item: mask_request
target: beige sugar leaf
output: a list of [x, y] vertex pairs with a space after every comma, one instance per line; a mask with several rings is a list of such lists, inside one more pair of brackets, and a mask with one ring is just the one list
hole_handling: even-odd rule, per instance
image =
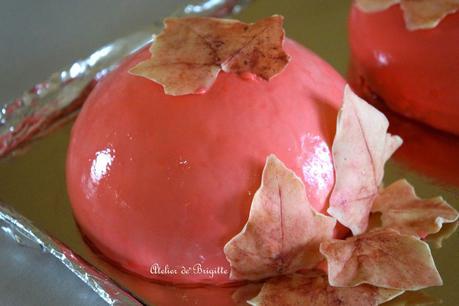
[[459, 219], [459, 213], [440, 197], [424, 200], [417, 197], [414, 188], [405, 179], [400, 179], [383, 190], [375, 199], [372, 211], [381, 213], [381, 217], [382, 227], [390, 228], [394, 229], [400, 233], [417, 236], [423, 238], [430, 234], [439, 232], [444, 223], [452, 223]]
[[252, 24], [248, 24], [234, 20], [203, 17], [169, 18], [164, 21], [165, 28], [154, 40], [150, 48], [151, 58], [138, 64], [130, 70], [131, 74], [141, 76], [161, 84], [168, 95], [180, 95], [204, 93], [212, 86], [220, 70], [241, 74], [246, 73], [252, 73], [267, 81], [282, 71], [289, 61], [289, 57], [283, 50], [284, 33], [283, 26], [283, 17], [275, 15]]
[[377, 194], [384, 175], [384, 165], [393, 153], [402, 143], [401, 138], [387, 133], [389, 123], [385, 115], [356, 95], [350, 88], [346, 85], [343, 105], [338, 116], [336, 135], [333, 143], [332, 150], [335, 172], [335, 185], [331, 194], [328, 213], [352, 231], [354, 235], [361, 234], [367, 229], [369, 217], [373, 201]]
[[225, 245], [224, 252], [231, 265], [230, 278], [240, 280], [257, 280], [279, 275], [292, 273], [301, 269], [314, 268], [323, 258], [319, 251], [319, 244], [328, 239], [332, 238], [336, 220], [314, 211], [308, 200], [303, 182], [274, 155], [270, 155], [267, 159], [263, 173], [261, 186], [254, 196], [248, 221], [240, 233], [238, 234]]
[[248, 302], [250, 305], [259, 306], [279, 306], [277, 305], [290, 306], [304, 305], [313, 306], [340, 306], [344, 305], [361, 306], [376, 306], [390, 300], [404, 292], [399, 290], [383, 289], [368, 285], [362, 285], [354, 287], [333, 287], [329, 285], [326, 274], [311, 272], [305, 275], [301, 274], [293, 274], [279, 277], [268, 280], [264, 285], [259, 295]]
[[428, 287], [442, 285], [442, 280], [436, 268], [428, 244], [417, 238], [409, 235], [402, 235], [391, 229], [383, 229], [373, 231], [343, 240], [332, 240], [322, 243], [320, 250], [327, 259], [328, 265], [329, 281], [332, 286], [349, 287], [365, 284], [383, 288], [402, 290], [418, 290]]

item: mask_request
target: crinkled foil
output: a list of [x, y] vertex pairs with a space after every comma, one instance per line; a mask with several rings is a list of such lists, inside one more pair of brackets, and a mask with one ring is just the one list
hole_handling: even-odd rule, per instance
[[[0, 111], [0, 157], [4, 157], [20, 146], [44, 134], [53, 127], [76, 114], [95, 84], [109, 72], [116, 68], [122, 59], [151, 42], [152, 34], [159, 31], [162, 23], [158, 21], [154, 26], [153, 30], [135, 33], [115, 41], [97, 50], [85, 59], [75, 62], [61, 71], [55, 73], [47, 80], [38, 84], [18, 98], [4, 105]], [[110, 305], [142, 305], [136, 299], [120, 288], [106, 276], [91, 266], [60, 242], [50, 237], [34, 226], [24, 217], [0, 203], [0, 227], [11, 238], [17, 242], [32, 247], [40, 248], [45, 252], [50, 253], [83, 281], [103, 299]], [[174, 16], [198, 15], [219, 17], [237, 13], [250, 0], [202, 0], [192, 2], [177, 10]]]
[[[97, 82], [109, 72], [118, 66], [121, 60], [152, 41], [152, 33], [160, 31], [162, 22], [157, 21], [149, 31], [138, 32], [117, 40], [97, 50], [85, 59], [75, 62], [61, 71], [55, 73], [47, 80], [34, 86], [20, 97], [4, 105], [0, 111], [0, 157], [3, 157], [21, 145], [45, 133], [63, 121], [71, 118], [79, 109], [87, 96]], [[192, 1], [175, 12], [172, 16], [183, 16], [196, 15], [220, 17], [239, 12], [249, 0], [202, 0], [200, 1]]]
[[23, 245], [40, 249], [44, 252], [50, 254], [56, 258], [85, 283], [105, 301], [110, 305], [123, 306], [143, 305], [138, 301], [115, 284], [106, 276], [91, 266], [75, 254], [63, 244], [47, 235], [34, 226], [30, 221], [13, 210], [0, 203], [0, 227], [10, 238]]

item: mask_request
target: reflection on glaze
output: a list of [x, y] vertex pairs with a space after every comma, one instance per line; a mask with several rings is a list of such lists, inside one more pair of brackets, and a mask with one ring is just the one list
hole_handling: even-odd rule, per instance
[[95, 153], [95, 158], [92, 162], [90, 175], [93, 183], [97, 183], [107, 174], [114, 159], [114, 150], [110, 148], [105, 149]]
[[389, 65], [390, 55], [385, 53], [381, 51], [375, 51], [374, 54], [376, 61], [378, 65], [378, 66], [383, 67]]
[[333, 165], [330, 151], [326, 142], [323, 141], [321, 137], [312, 135], [308, 133], [301, 137], [301, 141], [302, 154], [298, 159], [299, 164], [301, 167], [304, 181], [311, 187], [318, 190], [318, 194], [324, 197], [319, 200], [324, 201], [327, 195], [329, 186], [333, 181]]
[[179, 166], [187, 166], [189, 162], [188, 161], [188, 160], [181, 158], [180, 157], [178, 162]]

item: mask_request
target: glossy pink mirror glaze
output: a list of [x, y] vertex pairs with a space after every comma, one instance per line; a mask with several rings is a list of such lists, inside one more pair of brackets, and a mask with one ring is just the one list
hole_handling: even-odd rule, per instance
[[[215, 84], [206, 94], [175, 97], [165, 95], [161, 86], [151, 81], [128, 73], [129, 68], [150, 56], [146, 48], [129, 59], [97, 85], [85, 104], [72, 130], [67, 162], [67, 178], [68, 190], [75, 217], [83, 233], [93, 246], [112, 262], [125, 269], [151, 279], [183, 283], [205, 283], [222, 284], [230, 281], [228, 274], [209, 275], [204, 273], [182, 274], [181, 267], [192, 267], [197, 264], [207, 269], [230, 270], [223, 252], [224, 244], [242, 229], [247, 219], [253, 195], [260, 185], [262, 169], [268, 154], [274, 153], [303, 179], [313, 206], [323, 211], [334, 180], [330, 149], [335, 130], [337, 112], [342, 100], [344, 81], [336, 71], [316, 55], [291, 40], [286, 40], [285, 49], [293, 57], [286, 69], [270, 81], [244, 79], [234, 74], [220, 73]], [[151, 273], [150, 268], [154, 263], [163, 268], [178, 269], [177, 274]]]
[[436, 128], [451, 132], [459, 135], [459, 12], [446, 16], [435, 29], [410, 31], [406, 29], [401, 8], [397, 5], [383, 11], [375, 13], [364, 13], [354, 5], [351, 10], [349, 22], [349, 33], [351, 52], [352, 56], [349, 77], [350, 84], [358, 93], [368, 99], [375, 95], [382, 99], [391, 109], [406, 116], [419, 120]]

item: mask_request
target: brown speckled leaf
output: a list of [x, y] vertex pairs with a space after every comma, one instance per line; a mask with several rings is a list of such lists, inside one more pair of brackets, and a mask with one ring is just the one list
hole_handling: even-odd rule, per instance
[[303, 182], [274, 155], [270, 155], [267, 159], [263, 173], [261, 186], [254, 196], [248, 221], [241, 232], [227, 243], [224, 250], [226, 256], [231, 265], [231, 278], [241, 280], [256, 280], [278, 275], [287, 274], [303, 269], [313, 268], [324, 258], [320, 255], [319, 248], [320, 243], [332, 237], [335, 224], [335, 219], [314, 212], [309, 203]]
[[310, 272], [306, 275], [298, 274], [293, 274], [272, 279], [265, 283], [259, 295], [248, 302], [250, 305], [261, 306], [295, 306], [299, 305], [318, 306], [340, 306], [344, 305], [361, 306], [368, 306], [379, 305], [394, 298], [402, 293], [403, 291], [387, 289], [382, 289], [367, 285], [361, 285], [356, 287], [348, 288], [333, 287], [328, 284], [327, 276], [324, 274]]
[[402, 179], [392, 184], [383, 190], [375, 199], [372, 211], [381, 213], [382, 227], [391, 228], [403, 234], [413, 235], [423, 238], [430, 234], [436, 233], [441, 229], [443, 224], [455, 222], [459, 216], [458, 212], [440, 197], [426, 200], [422, 200], [416, 196], [414, 188], [406, 180]]
[[356, 0], [357, 5], [362, 11], [369, 12], [375, 12], [384, 10], [393, 5], [400, 3], [402, 9], [404, 13], [404, 17], [407, 29], [411, 30], [426, 29], [431, 29], [436, 27], [441, 21], [444, 18], [449, 14], [456, 13], [459, 9], [459, 0]]
[[366, 284], [384, 288], [403, 290], [417, 290], [428, 287], [442, 285], [442, 280], [436, 268], [428, 244], [410, 235], [402, 235], [392, 229], [385, 229], [368, 232], [362, 235], [349, 238], [345, 240], [331, 240], [321, 244], [321, 253], [327, 258], [328, 264], [329, 281], [332, 286], [343, 286], [348, 287]]
[[346, 85], [343, 105], [339, 114], [336, 133], [332, 148], [335, 172], [335, 185], [330, 198], [330, 206], [327, 212], [352, 231], [354, 235], [361, 234], [366, 230], [373, 201], [376, 196], [384, 174], [384, 165], [393, 153], [402, 143], [401, 138], [387, 133], [388, 125], [388, 120], [383, 114], [356, 95], [350, 88]]
[[147, 78], [162, 85], [167, 95], [179, 95], [203, 93], [210, 88], [220, 71], [239, 73], [251, 73], [268, 80], [282, 71], [289, 61], [289, 57], [283, 50], [284, 31], [283, 26], [283, 17], [275, 15], [261, 20], [253, 24], [248, 24], [233, 20], [202, 17], [170, 18], [165, 20], [165, 29], [154, 40], [150, 48], [151, 58], [138, 64], [130, 70], [130, 73]]

